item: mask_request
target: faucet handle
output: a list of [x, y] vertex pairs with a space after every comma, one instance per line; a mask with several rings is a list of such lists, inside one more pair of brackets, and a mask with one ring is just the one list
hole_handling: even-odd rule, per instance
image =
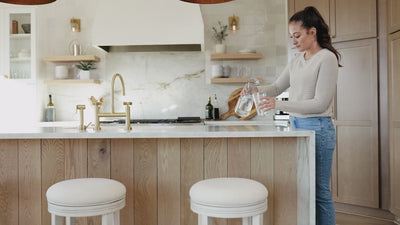
[[79, 110], [83, 110], [87, 107], [84, 105], [76, 105], [76, 109]]
[[132, 102], [123, 102], [123, 105], [127, 105], [128, 106], [132, 105]]

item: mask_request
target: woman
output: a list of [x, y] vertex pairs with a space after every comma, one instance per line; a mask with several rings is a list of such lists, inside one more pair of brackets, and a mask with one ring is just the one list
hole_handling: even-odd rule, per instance
[[[259, 104], [260, 109], [268, 110], [275, 109], [291, 113], [290, 119], [292, 128], [306, 129], [315, 131], [316, 143], [316, 215], [317, 225], [335, 225], [335, 211], [330, 189], [330, 181], [332, 162], [332, 158], [336, 140], [335, 132], [331, 117], [334, 96], [336, 91], [340, 55], [332, 46], [328, 27], [318, 11], [313, 7], [308, 7], [303, 10], [296, 13], [289, 19], [289, 32], [293, 43], [299, 52], [290, 62], [276, 81], [271, 85], [258, 87], [258, 91], [266, 92], [269, 97], [264, 97], [265, 101]], [[273, 97], [278, 95], [284, 91], [290, 87], [290, 96], [289, 101], [276, 101]]]

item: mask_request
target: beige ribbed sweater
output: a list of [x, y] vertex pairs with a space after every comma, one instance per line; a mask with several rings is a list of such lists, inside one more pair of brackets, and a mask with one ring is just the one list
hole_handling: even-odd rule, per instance
[[276, 101], [275, 109], [287, 112], [294, 116], [303, 117], [332, 116], [333, 99], [336, 92], [336, 88], [338, 73], [338, 62], [335, 55], [327, 49], [322, 49], [309, 59], [307, 60], [304, 59], [304, 53], [299, 53], [291, 60], [278, 78], [273, 84], [265, 86], [260, 86], [258, 89], [267, 93], [267, 95], [273, 97], [277, 96], [290, 87], [289, 101]]

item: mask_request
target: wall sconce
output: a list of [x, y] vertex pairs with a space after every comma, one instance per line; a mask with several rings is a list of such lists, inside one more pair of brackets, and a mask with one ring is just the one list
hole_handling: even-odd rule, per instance
[[234, 30], [234, 31], [239, 29], [239, 17], [238, 17], [234, 15], [230, 17], [229, 18], [229, 28], [230, 30]]
[[81, 25], [80, 20], [81, 19], [77, 19], [73, 18], [70, 20], [71, 26], [71, 31], [74, 32], [80, 32], [81, 30], [80, 23]]

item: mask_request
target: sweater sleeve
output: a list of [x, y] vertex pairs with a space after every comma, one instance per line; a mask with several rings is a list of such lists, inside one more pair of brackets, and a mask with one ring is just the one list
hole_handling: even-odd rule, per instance
[[332, 54], [322, 59], [319, 69], [318, 76], [315, 89], [315, 94], [313, 98], [304, 100], [294, 101], [276, 101], [275, 109], [293, 113], [306, 114], [317, 114], [325, 112], [329, 106], [336, 92], [336, 88], [338, 73], [338, 65], [336, 57]]
[[259, 86], [258, 88], [260, 92], [264, 92], [268, 95], [266, 96], [275, 97], [279, 95], [287, 89], [290, 85], [290, 81], [289, 64], [288, 64], [282, 72], [276, 81], [270, 85], [263, 86]]

